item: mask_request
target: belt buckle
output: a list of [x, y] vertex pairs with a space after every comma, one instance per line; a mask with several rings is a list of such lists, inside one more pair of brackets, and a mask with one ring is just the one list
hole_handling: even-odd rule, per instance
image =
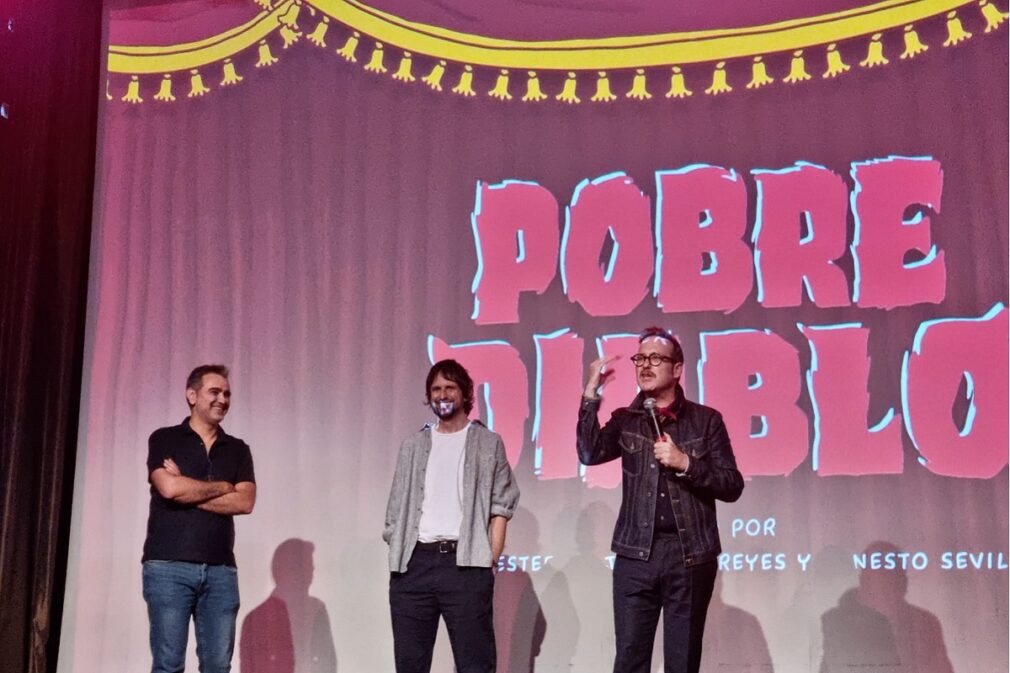
[[455, 541], [451, 540], [442, 540], [438, 542], [438, 552], [443, 554], [452, 553], [455, 551]]

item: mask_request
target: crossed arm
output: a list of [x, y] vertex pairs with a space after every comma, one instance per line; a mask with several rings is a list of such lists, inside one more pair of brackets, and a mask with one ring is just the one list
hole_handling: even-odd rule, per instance
[[251, 513], [255, 504], [256, 494], [256, 483], [246, 481], [233, 484], [226, 481], [203, 481], [184, 476], [172, 459], [166, 459], [162, 467], [153, 471], [150, 476], [151, 482], [162, 497], [178, 503], [195, 505], [200, 509], [218, 514], [231, 516]]

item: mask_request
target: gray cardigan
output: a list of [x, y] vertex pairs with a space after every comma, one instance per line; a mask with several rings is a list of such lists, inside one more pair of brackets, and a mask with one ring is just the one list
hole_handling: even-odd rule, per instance
[[[463, 513], [457, 548], [456, 561], [458, 566], [490, 567], [497, 559], [492, 559], [488, 528], [491, 516], [501, 516], [511, 520], [519, 498], [519, 490], [507, 461], [503, 442], [498, 434], [488, 429], [479, 421], [473, 420], [467, 432], [464, 454], [463, 495]], [[391, 572], [405, 572], [417, 541], [427, 463], [431, 447], [431, 425], [426, 425], [422, 430], [405, 440], [400, 448], [386, 511], [383, 538], [389, 546], [389, 567]]]

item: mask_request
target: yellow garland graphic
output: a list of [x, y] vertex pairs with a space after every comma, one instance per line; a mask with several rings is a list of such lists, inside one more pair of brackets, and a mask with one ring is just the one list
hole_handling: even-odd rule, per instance
[[[902, 30], [904, 49], [899, 60], [912, 58], [928, 49], [915, 30], [915, 23], [943, 16], [948, 36], [941, 46], [950, 47], [972, 37], [957, 10], [967, 5], [977, 5], [985, 22], [985, 34], [996, 30], [1009, 16], [987, 0], [890, 0], [832, 14], [744, 28], [650, 35], [554, 41], [511, 41], [468, 34], [405, 20], [353, 0], [281, 0], [272, 6], [269, 0], [255, 0], [264, 10], [245, 24], [204, 40], [169, 46], [109, 46], [108, 73], [130, 77], [122, 102], [142, 104], [140, 75], [158, 75], [159, 89], [153, 100], [173, 102], [172, 77], [189, 78], [188, 98], [203, 96], [211, 90], [198, 69], [217, 64], [223, 65], [219, 86], [231, 86], [243, 80], [231, 58], [256, 46], [258, 57], [254, 67], [263, 68], [279, 62], [268, 39], [277, 33], [284, 51], [304, 37], [318, 48], [327, 48], [326, 37], [332, 36], [331, 19], [345, 27], [336, 53], [350, 63], [363, 62], [366, 71], [388, 75], [401, 82], [421, 82], [437, 92], [446, 89], [462, 96], [475, 96], [474, 67], [494, 69], [494, 85], [485, 94], [501, 101], [537, 102], [552, 99], [570, 104], [583, 102], [577, 91], [579, 76], [596, 84], [590, 102], [651, 99], [648, 76], [659, 79], [653, 69], [663, 68], [662, 79], [669, 81], [668, 99], [691, 97], [681, 66], [692, 64], [715, 63], [705, 95], [733, 92], [726, 66], [727, 59], [751, 58], [751, 77], [744, 88], [755, 89], [777, 81], [791, 84], [812, 79], [803, 50], [826, 45], [827, 70], [819, 75], [829, 79], [850, 70], [837, 48], [837, 42], [870, 36], [865, 58], [854, 62], [865, 69], [890, 64], [882, 38], [886, 30]], [[777, 78], [770, 75], [763, 57], [777, 53], [792, 53], [788, 74]], [[620, 97], [612, 91], [609, 71], [633, 71], [631, 88]], [[545, 92], [538, 74], [553, 72], [566, 77], [559, 92]], [[412, 73], [417, 55], [434, 60], [428, 73]], [[308, 36], [302, 31], [303, 12], [319, 17]], [[514, 80], [525, 80], [526, 86], [514, 96], [509, 88]], [[457, 83], [443, 84], [447, 75]]]

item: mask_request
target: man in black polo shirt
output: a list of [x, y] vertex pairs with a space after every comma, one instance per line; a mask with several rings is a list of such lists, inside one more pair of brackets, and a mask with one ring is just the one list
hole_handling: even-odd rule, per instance
[[150, 642], [153, 660], [152, 673], [174, 673], [183, 672], [190, 618], [194, 619], [200, 670], [204, 673], [226, 673], [230, 670], [239, 600], [235, 558], [233, 515], [250, 514], [255, 503], [256, 491], [252, 457], [247, 443], [226, 433], [220, 424], [229, 409], [231, 392], [225, 365], [205, 365], [195, 368], [186, 381], [186, 396], [192, 414], [179, 425], [158, 429], [149, 438], [148, 477], [151, 487], [151, 501], [143, 559], [143, 591], [150, 619]]

